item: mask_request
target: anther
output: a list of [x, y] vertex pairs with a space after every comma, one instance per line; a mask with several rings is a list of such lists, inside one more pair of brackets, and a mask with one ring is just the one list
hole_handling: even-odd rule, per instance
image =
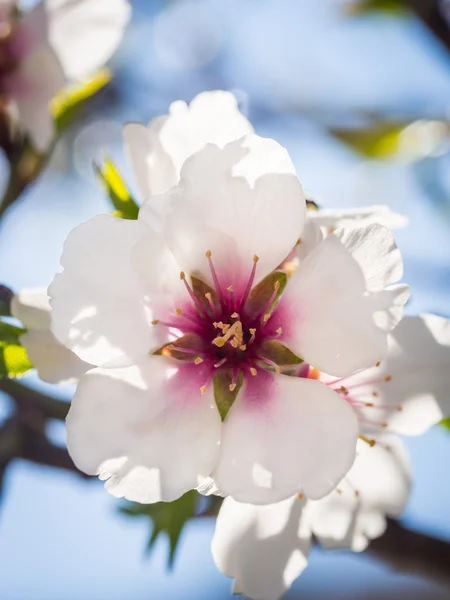
[[151, 323], [152, 325], [156, 325], [159, 324], [159, 320], [157, 319], [153, 320]]
[[279, 337], [283, 332], [282, 327], [278, 327], [276, 330], [276, 332], [278, 335]]
[[197, 357], [194, 361], [195, 364], [198, 365], [202, 363], [203, 363], [203, 359], [201, 357]]
[[375, 365], [377, 367], [379, 367], [381, 363], [379, 360]]
[[234, 391], [236, 387], [236, 383], [233, 383], [229, 385], [229, 389], [231, 393], [232, 392]]
[[342, 494], [342, 490], [338, 488], [336, 488], [336, 492], [340, 495]]
[[251, 375], [253, 376], [257, 376], [257, 369], [253, 367], [251, 367], [250, 370]]
[[200, 387], [201, 396], [202, 395], [204, 395], [207, 391], [207, 387], [204, 385]]
[[180, 280], [185, 280], [185, 275], [184, 271], [181, 271], [180, 274]]
[[180, 308], [176, 308], [176, 310], [175, 311], [177, 315], [183, 315], [183, 310]]
[[360, 439], [366, 443], [371, 447], [375, 446], [376, 445], [376, 441], [374, 439], [370, 439], [365, 436], [361, 434], [361, 435], [358, 436], [359, 438]]
[[359, 490], [354, 490], [354, 494], [357, 499], [360, 495], [360, 494]]
[[264, 324], [268, 322], [267, 321], [271, 318], [271, 314], [270, 313], [266, 313], [266, 315], [265, 313], [262, 320]]
[[218, 368], [222, 366], [228, 360], [227, 357], [224, 357], [218, 362], [214, 364], [214, 368]]
[[231, 285], [226, 288], [228, 290], [226, 291], [233, 292], [234, 290], [232, 285]]
[[345, 395], [348, 395], [348, 390], [345, 386], [341, 386], [338, 391], [339, 392]]
[[246, 350], [247, 346], [244, 344], [243, 344], [239, 346], [239, 350], [244, 351]]
[[205, 254], [206, 258], [209, 260], [211, 258], [212, 254], [210, 250], [208, 250]]
[[374, 405], [373, 403], [367, 402], [363, 404], [365, 405], [363, 406], [368, 407], [373, 407]]
[[235, 318], [235, 319], [239, 318], [239, 314], [237, 312], [233, 312], [231, 315], [231, 318]]
[[304, 498], [304, 494], [300, 493], [297, 494], [297, 499], [299, 500], [303, 500]]
[[378, 397], [379, 393], [378, 395], [378, 392], [374, 391], [372, 392], [372, 396], [377, 397]]
[[391, 375], [387, 375], [384, 379], [385, 382], [390, 382], [392, 380], [392, 376]]

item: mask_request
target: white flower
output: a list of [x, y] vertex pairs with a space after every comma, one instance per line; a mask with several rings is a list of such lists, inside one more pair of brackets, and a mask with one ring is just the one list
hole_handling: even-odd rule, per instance
[[[63, 269], [49, 289], [53, 310], [52, 329], [59, 341], [87, 362], [99, 366], [81, 379], [67, 420], [69, 452], [80, 469], [108, 480], [105, 486], [112, 494], [143, 502], [172, 500], [212, 476], [221, 492], [242, 501], [269, 503], [287, 498], [300, 491], [312, 499], [326, 495], [353, 464], [358, 428], [356, 413], [347, 400], [322, 383], [306, 377], [292, 377], [280, 373], [302, 360], [338, 378], [381, 361], [387, 349], [386, 332], [373, 322], [375, 316], [390, 314], [389, 295], [382, 287], [401, 275], [401, 258], [390, 233], [378, 224], [355, 230], [355, 237], [338, 232], [327, 237], [304, 259], [289, 280], [282, 271], [274, 271], [293, 248], [301, 234], [305, 216], [305, 200], [287, 152], [275, 142], [251, 135], [220, 148], [210, 144], [184, 162], [179, 185], [149, 202], [167, 206], [155, 231], [149, 226], [145, 206], [137, 221], [125, 221], [103, 214], [76, 228], [68, 237], [61, 260]], [[386, 315], [382, 326], [390, 325]]]
[[202, 92], [194, 98], [189, 105], [182, 101], [178, 101], [171, 104], [168, 115], [160, 116], [152, 120], [147, 127], [138, 123], [130, 123], [124, 127], [124, 142], [133, 168], [141, 199], [144, 200], [153, 194], [161, 194], [178, 183], [182, 166], [187, 158], [204, 147], [208, 143], [212, 143], [222, 148], [228, 143], [253, 132], [253, 128], [246, 118], [239, 111], [236, 99], [232, 93], [224, 91]]
[[410, 484], [410, 469], [405, 451], [399, 440], [394, 438], [381, 438], [373, 448], [359, 441], [357, 455], [354, 465], [337, 489], [321, 500], [312, 501], [296, 496], [282, 502], [267, 506], [256, 506], [237, 502], [231, 498], [225, 498], [219, 513], [212, 545], [212, 552], [215, 563], [222, 572], [235, 580], [233, 588], [234, 592], [243, 594], [252, 600], [278, 600], [307, 566], [312, 534], [325, 548], [348, 548], [358, 552], [364, 550], [369, 542], [383, 533], [386, 527], [386, 516], [397, 517], [403, 510], [409, 494]]
[[330, 233], [339, 228], [344, 228], [359, 227], [375, 223], [394, 229], [407, 225], [408, 219], [401, 214], [393, 212], [387, 205], [373, 205], [373, 206], [345, 209], [327, 209], [321, 208], [318, 210], [311, 209], [308, 214], [325, 233]]
[[50, 383], [74, 383], [92, 367], [78, 358], [74, 353], [58, 342], [50, 329], [51, 323], [51, 309], [45, 288], [22, 289], [21, 292], [13, 297], [11, 301], [11, 314], [22, 322], [27, 332], [20, 337], [20, 341], [25, 348], [32, 364], [36, 368], [41, 379]]
[[127, 0], [42, 0], [30, 11], [18, 13], [15, 0], [6, 0], [1, 4], [0, 23], [3, 33], [0, 43], [0, 92], [9, 103], [9, 112], [30, 135], [37, 150], [46, 150], [55, 132], [48, 102], [64, 87], [68, 80], [82, 78], [90, 74], [109, 58], [121, 40], [124, 28], [129, 18], [130, 8]]

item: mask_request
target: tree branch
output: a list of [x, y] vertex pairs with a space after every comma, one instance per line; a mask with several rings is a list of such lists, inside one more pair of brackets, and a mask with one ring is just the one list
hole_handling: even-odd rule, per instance
[[443, 14], [443, 9], [438, 0], [401, 0], [403, 4], [413, 11], [416, 15], [434, 34], [450, 51], [450, 29], [447, 21]]
[[11, 379], [0, 379], [0, 391], [9, 395], [15, 402], [19, 410], [30, 409], [41, 412], [43, 416], [47, 419], [65, 420], [69, 409], [69, 403], [64, 401], [47, 395], [31, 388]]
[[383, 536], [373, 541], [365, 552], [367, 552], [388, 565], [395, 571], [400, 573], [418, 576], [435, 581], [450, 588], [450, 543], [443, 540], [407, 529], [397, 521], [389, 520], [387, 530]]

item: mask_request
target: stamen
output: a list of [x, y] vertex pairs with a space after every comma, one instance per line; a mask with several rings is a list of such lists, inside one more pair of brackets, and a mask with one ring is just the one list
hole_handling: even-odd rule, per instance
[[265, 313], [267, 314], [264, 314], [262, 321], [263, 325], [266, 324], [271, 317], [271, 314], [269, 313]]
[[232, 285], [231, 284], [228, 288], [227, 286], [227, 291], [229, 292], [230, 296], [230, 302], [229, 307], [230, 305], [230, 309], [234, 310], [235, 306], [234, 289]]
[[202, 315], [208, 319], [209, 319], [209, 316], [208, 316], [200, 302], [194, 293], [191, 287], [186, 278], [185, 274], [182, 270], [180, 273], [180, 278], [183, 282], [194, 304]]
[[227, 341], [233, 338], [230, 342], [231, 346], [235, 348], [242, 344], [243, 340], [243, 336], [242, 325], [241, 321], [236, 321], [223, 335], [217, 337], [211, 342], [218, 347], [223, 347]]
[[[172, 352], [178, 352], [188, 354], [196, 354], [194, 355], [202, 354], [202, 352], [197, 349], [188, 348], [177, 346], [173, 344], [171, 344], [166, 346], [166, 348]], [[203, 362], [202, 358], [200, 362]]]
[[349, 394], [348, 390], [345, 386], [341, 386], [338, 391], [339, 392], [343, 394], [343, 395], [347, 395]]
[[223, 292], [221, 287], [211, 258], [212, 254], [210, 250], [208, 250], [205, 255], [208, 260], [211, 274], [216, 292], [217, 292], [220, 304], [223, 309], [224, 306], [224, 299]]
[[249, 338], [248, 345], [254, 344], [253, 343], [255, 340], [256, 332], [256, 328], [251, 328], [250, 327], [249, 332], [251, 335], [250, 340]]
[[299, 500], [303, 500], [304, 496], [304, 494], [302, 493], [298, 493], [297, 495], [297, 499]]
[[214, 367], [217, 368], [221, 367], [221, 366], [226, 363], [228, 359], [227, 357], [223, 357], [219, 362], [214, 364]]
[[263, 313], [264, 315], [263, 320], [264, 323], [267, 322], [271, 315], [271, 314], [266, 311], [269, 311], [273, 304], [277, 296], [280, 287], [280, 283], [281, 282], [277, 281], [274, 284], [274, 289], [269, 299], [260, 311], [257, 317], [255, 318], [259, 318]]
[[215, 316], [217, 313], [216, 307], [212, 299], [212, 296], [210, 292], [206, 292], [208, 293], [205, 293], [205, 296], [208, 301], [210, 307], [212, 311], [212, 314]]
[[194, 361], [195, 364], [198, 365], [202, 363], [203, 363], [203, 359], [201, 357], [197, 357]]
[[246, 344], [243, 344], [239, 346], [239, 350], [244, 351], [245, 351], [247, 347]]
[[202, 395], [203, 395], [207, 392], [207, 388], [206, 385], [204, 385], [200, 387], [201, 396]]
[[376, 444], [376, 440], [367, 438], [367, 437], [361, 434], [361, 435], [358, 436], [359, 438], [360, 439], [366, 443], [371, 447], [375, 446]]
[[253, 260], [253, 264], [249, 279], [248, 281], [239, 305], [239, 309], [241, 310], [245, 304], [246, 301], [252, 288], [255, 276], [256, 270], [256, 266], [260, 258], [256, 255], [254, 255]]
[[282, 327], [280, 327], [276, 329], [276, 332], [278, 337], [282, 335], [283, 332]]
[[257, 359], [273, 367], [275, 371], [277, 374], [281, 374], [281, 368], [278, 364], [271, 360], [265, 357], [256, 357]]
[[257, 369], [253, 367], [251, 367], [250, 370], [251, 375], [253, 376], [257, 376]]
[[159, 320], [160, 319], [156, 319], [151, 322], [152, 325], [159, 325], [173, 329], [175, 329], [179, 330], [183, 332], [188, 332], [198, 334], [199, 332], [198, 328], [194, 328], [181, 324], [177, 324]]
[[176, 308], [176, 311], [175, 311], [178, 316], [181, 316], [186, 319], [197, 325], [198, 323], [198, 321], [193, 317], [185, 313], [184, 312], [181, 308]]
[[238, 370], [236, 367], [233, 371], [233, 375], [232, 382], [229, 386], [230, 393], [231, 392], [233, 392], [236, 388], [237, 384]]
[[231, 318], [238, 319], [239, 319], [239, 314], [236, 312], [234, 312], [231, 314]]

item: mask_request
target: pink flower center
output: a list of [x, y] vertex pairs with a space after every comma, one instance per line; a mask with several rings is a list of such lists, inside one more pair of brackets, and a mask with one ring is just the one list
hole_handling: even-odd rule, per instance
[[168, 327], [181, 333], [175, 340], [159, 349], [157, 353], [180, 360], [190, 361], [197, 365], [209, 366], [208, 379], [202, 387], [203, 392], [217, 372], [229, 374], [229, 391], [234, 392], [242, 379], [239, 375], [256, 377], [259, 369], [281, 372], [280, 353], [289, 353], [291, 364], [298, 364], [302, 361], [290, 352], [279, 340], [283, 333], [282, 322], [284, 312], [278, 301], [286, 283], [287, 277], [283, 271], [274, 271], [258, 284], [254, 285], [259, 257], [255, 256], [246, 282], [236, 291], [232, 285], [225, 287], [220, 279], [213, 262], [211, 252], [207, 251], [206, 255], [214, 287], [212, 288], [196, 277], [191, 277], [191, 284], [182, 271], [180, 277], [190, 300], [175, 311], [168, 321], [154, 320], [154, 324]]

